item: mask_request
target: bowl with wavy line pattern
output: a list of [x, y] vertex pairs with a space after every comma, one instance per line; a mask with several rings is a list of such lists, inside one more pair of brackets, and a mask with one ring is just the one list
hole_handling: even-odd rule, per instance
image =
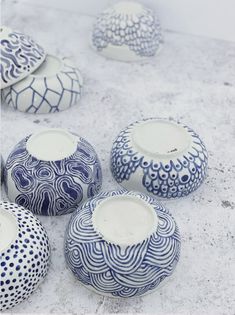
[[197, 189], [203, 182], [207, 174], [208, 160], [208, 156], [206, 148], [199, 135], [194, 132], [191, 128], [183, 124], [165, 119], [149, 118], [131, 124], [121, 131], [114, 141], [111, 153], [111, 160], [110, 165], [112, 174], [115, 180], [123, 187], [128, 190], [134, 190], [149, 194], [158, 198], [166, 199], [177, 198], [186, 196]]
[[43, 48], [38, 44], [29, 36], [17, 31], [12, 30], [8, 27], [2, 26], [0, 29], [0, 53], [1, 57], [0, 64], [0, 89], [5, 88], [21, 80], [27, 76], [39, 67], [45, 59], [46, 55]]
[[73, 212], [82, 202], [98, 193], [102, 184], [102, 174], [100, 161], [93, 147], [83, 138], [64, 129], [51, 128], [53, 129], [45, 129], [26, 137], [17, 144], [7, 158], [4, 170], [5, 183], [6, 191], [10, 200], [32, 211], [33, 213], [41, 215], [60, 215]]
[[81, 283], [88, 288], [100, 294], [118, 298], [125, 298], [144, 295], [156, 289], [172, 275], [178, 262], [180, 254], [180, 234], [176, 223], [167, 209], [166, 209], [153, 198], [144, 194], [133, 191], [129, 192], [120, 190], [101, 193], [86, 202], [74, 212], [67, 227], [65, 235], [65, 257], [69, 268]]

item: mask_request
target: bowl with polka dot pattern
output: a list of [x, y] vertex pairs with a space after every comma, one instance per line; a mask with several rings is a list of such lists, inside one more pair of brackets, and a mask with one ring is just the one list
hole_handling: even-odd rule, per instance
[[0, 312], [13, 307], [27, 298], [35, 291], [47, 274], [49, 265], [50, 248], [47, 234], [40, 222], [29, 210], [15, 204], [1, 201], [0, 204]]
[[163, 42], [160, 24], [159, 20], [154, 12], [150, 9], [145, 7], [139, 3], [129, 1], [117, 2], [114, 6], [107, 9], [98, 16], [94, 25], [92, 35], [92, 47], [100, 54], [106, 57], [123, 61], [135, 61], [142, 60], [155, 55], [159, 50]]
[[189, 127], [181, 123], [162, 119], [151, 118], [133, 123], [120, 132], [114, 142], [111, 152], [111, 169], [113, 176], [119, 184], [128, 190], [134, 190], [149, 194], [156, 197], [166, 199], [181, 197], [185, 196], [196, 190], [203, 182], [207, 174], [208, 158], [206, 147], [200, 137]]

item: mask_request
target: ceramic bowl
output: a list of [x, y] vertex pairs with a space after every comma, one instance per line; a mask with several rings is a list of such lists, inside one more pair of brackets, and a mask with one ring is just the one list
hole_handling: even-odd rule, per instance
[[42, 47], [36, 43], [28, 36], [19, 32], [11, 30], [11, 29], [4, 26], [0, 28], [0, 49], [1, 53], [0, 76], [0, 89], [5, 88], [21, 80], [27, 76], [39, 67], [45, 58], [45, 53]]
[[58, 112], [65, 110], [77, 103], [81, 96], [81, 94], [83, 83], [82, 77], [79, 70], [75, 67], [69, 59], [60, 59], [51, 55], [47, 55], [46, 58], [40, 67], [35, 71], [24, 79], [8, 88], [3, 90], [3, 98], [5, 103], [13, 108], [23, 112], [42, 114]]
[[0, 311], [3, 311], [16, 305], [21, 302], [32, 294], [47, 274], [49, 262], [50, 251], [47, 233], [37, 218], [29, 211], [15, 204], [1, 201], [0, 204], [0, 284]]
[[124, 298], [138, 296], [149, 293], [158, 287], [167, 278], [172, 275], [179, 259], [180, 251], [180, 235], [176, 224], [169, 212], [154, 199], [144, 194], [133, 192], [114, 191], [110, 192], [104, 192], [84, 203], [72, 216], [67, 228], [65, 238], [65, 255], [68, 266], [84, 286], [98, 293], [112, 297], [120, 297]]
[[93, 196], [101, 189], [102, 177], [101, 166], [94, 148], [84, 139], [63, 129], [46, 129], [27, 137], [18, 143], [12, 151], [7, 159], [5, 167], [5, 184], [7, 193], [10, 200], [29, 209], [35, 214], [50, 215], [60, 215], [69, 213], [75, 210], [79, 204], [88, 198]]
[[144, 58], [154, 56], [159, 49], [162, 43], [162, 39], [160, 23], [153, 11], [135, 2], [127, 2], [119, 2], [99, 15], [93, 28], [92, 39], [92, 45], [94, 49], [104, 56], [114, 59], [125, 61], [130, 61], [141, 60]]
[[176, 122], [160, 119], [153, 118], [136, 122], [130, 125], [120, 133], [114, 142], [111, 153], [111, 170], [114, 178], [125, 188], [129, 190], [135, 190], [153, 195], [162, 198], [171, 198], [182, 197], [187, 195], [199, 187], [206, 177], [208, 160], [205, 146], [200, 138], [191, 128]]
[[1, 184], [3, 181], [4, 167], [4, 161], [1, 154], [0, 155], [0, 180]]

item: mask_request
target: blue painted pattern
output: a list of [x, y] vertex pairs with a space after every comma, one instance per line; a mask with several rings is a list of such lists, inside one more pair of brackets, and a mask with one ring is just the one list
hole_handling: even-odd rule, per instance
[[160, 160], [156, 161], [140, 153], [135, 147], [132, 142], [131, 136], [132, 128], [142, 122], [135, 122], [122, 131], [118, 136], [114, 142], [111, 154], [111, 169], [114, 179], [124, 187], [127, 185], [131, 186], [132, 177], [136, 172], [140, 172], [139, 180], [141, 185], [146, 193], [150, 193], [161, 198], [175, 198], [185, 196], [198, 188], [206, 177], [208, 161], [207, 151], [204, 144], [197, 134], [193, 130], [186, 126], [182, 125], [190, 135], [192, 139], [192, 146], [179, 158], [173, 158], [165, 163]]
[[31, 76], [3, 90], [3, 99], [5, 103], [15, 109], [29, 113], [52, 113], [64, 110], [76, 104], [80, 100], [83, 83], [80, 72], [77, 68], [70, 65], [64, 64], [62, 70], [53, 77], [49, 76], [49, 77], [38, 78]]
[[141, 57], [147, 56], [148, 57], [153, 56], [159, 48], [162, 42], [161, 30], [159, 21], [152, 11], [149, 9], [144, 8], [140, 14], [136, 15], [121, 14], [113, 8], [111, 8], [106, 10], [98, 17], [94, 27], [92, 39], [94, 47], [99, 51], [101, 51], [106, 48], [109, 44], [116, 46], [120, 46], [127, 45], [132, 52]]
[[[117, 297], [129, 297], [142, 295], [156, 288], [164, 279], [172, 274], [179, 259], [180, 251], [180, 237], [177, 225], [169, 212], [158, 203], [155, 199], [140, 193], [119, 191], [113, 191], [101, 193], [87, 202], [73, 214], [67, 228], [65, 240], [65, 256], [69, 267], [78, 279], [85, 285], [96, 290], [97, 292]], [[159, 220], [157, 230], [148, 238], [137, 244], [125, 247], [121, 247], [118, 245], [107, 243], [95, 229], [92, 223], [92, 213], [99, 203], [109, 196], [123, 195], [134, 196], [141, 199], [151, 205], [155, 211]]]
[[0, 311], [3, 311], [16, 305], [31, 295], [47, 274], [50, 254], [49, 242], [47, 234], [40, 222], [30, 211], [11, 203], [0, 201], [0, 207], [15, 217], [18, 228], [18, 233], [16, 239], [12, 242], [10, 246], [0, 252]]
[[1, 85], [4, 87], [15, 82], [20, 78], [24, 77], [33, 71], [35, 67], [41, 64], [45, 57], [45, 53], [42, 47], [35, 43], [30, 37], [23, 34], [19, 32], [10, 32], [6, 38], [0, 38], [0, 54], [1, 58], [0, 67], [0, 71]]
[[[5, 185], [10, 199], [18, 204], [30, 209], [33, 213], [45, 215], [58, 215], [70, 213], [75, 210], [80, 203], [88, 198], [93, 196], [100, 190], [102, 182], [102, 175], [100, 162], [94, 149], [87, 141], [82, 138], [77, 136], [78, 143], [76, 152], [69, 157], [58, 161], [42, 161], [37, 159], [29, 154], [26, 148], [28, 137], [19, 142], [8, 157], [5, 167]], [[9, 181], [13, 181], [14, 188], [18, 194], [13, 193], [12, 184], [8, 185]]]

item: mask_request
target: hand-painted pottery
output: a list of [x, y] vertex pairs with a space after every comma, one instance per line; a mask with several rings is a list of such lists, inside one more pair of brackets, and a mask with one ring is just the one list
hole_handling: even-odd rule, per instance
[[102, 177], [101, 166], [94, 148], [84, 139], [63, 129], [47, 129], [27, 137], [18, 143], [9, 156], [6, 162], [5, 169], [5, 183], [8, 196], [10, 200], [29, 209], [35, 214], [50, 215], [60, 215], [69, 213], [75, 210], [79, 204], [88, 198], [93, 196], [101, 189]]
[[137, 122], [130, 125], [120, 133], [114, 142], [111, 153], [111, 170], [113, 175], [117, 182], [121, 184], [125, 189], [139, 191], [163, 198], [173, 198], [186, 196], [200, 186], [206, 176], [208, 160], [205, 146], [197, 134], [190, 128], [182, 124], [166, 120], [152, 118]]
[[125, 61], [130, 61], [141, 60], [144, 58], [154, 56], [159, 49], [162, 43], [162, 38], [159, 20], [151, 10], [142, 6], [141, 4], [134, 2], [127, 2], [119, 2], [112, 7], [104, 11], [97, 19], [93, 29], [92, 38], [92, 45], [94, 49], [104, 56], [114, 59]]
[[50, 252], [47, 233], [39, 221], [30, 211], [11, 203], [1, 201], [0, 204], [0, 312], [12, 307], [13, 307], [27, 298], [34, 292], [46, 275], [48, 270]]
[[1, 153], [0, 155], [0, 181], [2, 184], [3, 178], [3, 177], [4, 171], [3, 173], [4, 167], [4, 163]]
[[7, 87], [21, 80], [27, 76], [39, 67], [45, 58], [45, 53], [42, 47], [36, 43], [28, 36], [19, 32], [14, 31], [4, 26], [0, 28], [0, 53], [1, 57], [0, 62], [0, 89]]
[[77, 103], [81, 96], [81, 94], [83, 83], [82, 77], [79, 70], [67, 59], [60, 59], [51, 55], [47, 55], [47, 57], [39, 68], [26, 78], [8, 88], [3, 90], [3, 99], [6, 104], [20, 111], [39, 114], [52, 113], [65, 110]]
[[72, 216], [67, 228], [65, 238], [65, 255], [68, 266], [84, 286], [98, 293], [113, 297], [128, 297], [139, 296], [152, 291], [169, 276], [173, 273], [179, 259], [180, 251], [180, 235], [176, 224], [170, 213], [153, 198], [143, 194], [134, 192], [114, 191], [110, 192], [104, 192], [84, 203]]

